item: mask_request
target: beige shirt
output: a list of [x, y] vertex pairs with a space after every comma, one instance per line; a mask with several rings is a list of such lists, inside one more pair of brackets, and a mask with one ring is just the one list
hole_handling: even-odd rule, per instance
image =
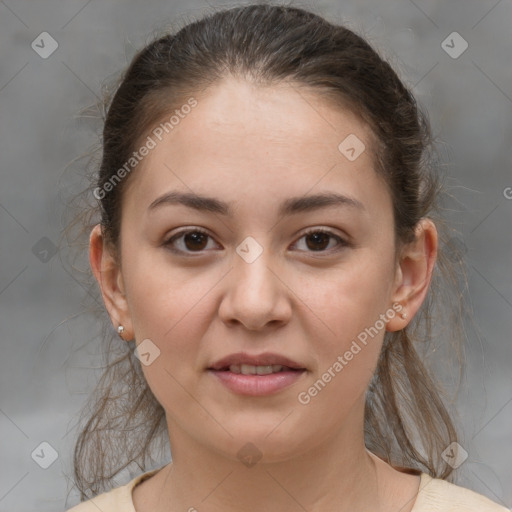
[[[441, 479], [434, 479], [425, 473], [421, 473], [419, 491], [411, 512], [510, 512], [508, 508], [501, 506], [482, 495], [460, 486], [445, 481]], [[67, 512], [136, 512], [132, 498], [132, 492], [134, 487], [160, 470], [160, 468], [139, 475], [126, 484], [99, 495], [68, 510]]]

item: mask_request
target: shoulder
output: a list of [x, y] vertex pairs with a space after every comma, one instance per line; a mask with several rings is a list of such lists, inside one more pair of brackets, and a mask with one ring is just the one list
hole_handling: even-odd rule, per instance
[[136, 512], [133, 504], [132, 495], [132, 491], [135, 486], [159, 471], [159, 469], [155, 469], [144, 473], [134, 478], [126, 484], [115, 488], [107, 492], [98, 495], [67, 510], [66, 512]]
[[96, 512], [100, 511], [105, 512], [119, 512], [122, 510], [126, 512], [136, 512], [127, 507], [127, 500], [130, 496], [129, 492], [127, 492], [126, 486], [127, 485], [115, 488], [110, 491], [106, 492], [79, 504], [68, 510], [67, 512]]
[[463, 487], [451, 483], [441, 479], [433, 478], [422, 472], [419, 491], [415, 502], [411, 512], [510, 512], [509, 509], [497, 503], [482, 495]]

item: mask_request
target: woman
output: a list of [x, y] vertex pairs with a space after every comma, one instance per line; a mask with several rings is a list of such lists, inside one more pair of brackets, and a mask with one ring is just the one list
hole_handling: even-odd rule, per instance
[[[426, 157], [430, 141], [429, 127], [410, 92], [387, 63], [360, 37], [305, 10], [281, 6], [255, 5], [220, 11], [153, 42], [136, 55], [109, 105], [104, 127], [103, 154], [95, 195], [102, 218], [90, 233], [90, 262], [112, 324], [132, 349], [107, 367], [94, 412], [80, 436], [75, 453], [75, 477], [83, 499], [97, 494], [103, 484], [133, 461], [144, 469], [151, 442], [163, 433], [168, 437], [173, 461], [78, 505], [72, 512], [208, 510], [353, 511], [507, 510], [485, 497], [448, 482], [464, 456], [449, 415], [414, 346], [429, 340], [433, 296], [431, 286], [437, 273], [451, 271], [438, 262], [439, 235], [434, 216], [440, 184]], [[123, 385], [125, 397], [113, 395], [116, 384]]]

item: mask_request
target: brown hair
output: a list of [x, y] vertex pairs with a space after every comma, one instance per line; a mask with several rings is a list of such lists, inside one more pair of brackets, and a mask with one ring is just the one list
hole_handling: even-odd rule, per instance
[[[435, 477], [450, 479], [452, 468], [440, 455], [450, 443], [457, 440], [456, 431], [441, 397], [439, 386], [432, 381], [421, 360], [430, 357], [430, 345], [441, 339], [440, 346], [456, 347], [460, 337], [461, 299], [456, 290], [454, 299], [449, 292], [457, 289], [459, 257], [446, 243], [438, 200], [443, 190], [434, 160], [433, 142], [428, 120], [418, 107], [412, 94], [389, 64], [361, 37], [345, 27], [302, 9], [286, 6], [250, 5], [216, 12], [184, 26], [175, 33], [157, 38], [137, 53], [116, 87], [115, 94], [106, 93], [104, 103], [103, 154], [93, 187], [103, 187], [129, 158], [148, 130], [192, 95], [230, 75], [267, 85], [285, 81], [313, 88], [345, 108], [350, 108], [369, 125], [375, 138], [373, 150], [376, 171], [385, 179], [393, 201], [397, 255], [401, 246], [414, 239], [414, 228], [423, 216], [435, 219], [441, 242], [433, 280], [426, 299], [412, 322], [401, 331], [386, 334], [378, 365], [366, 396], [365, 421], [365, 441], [368, 449], [393, 465], [424, 471]], [[146, 460], [153, 442], [161, 441], [159, 454], [167, 439], [165, 413], [147, 385], [131, 343], [122, 344], [114, 333], [107, 317], [104, 327], [106, 366], [88, 406], [88, 420], [79, 435], [74, 452], [74, 477], [83, 501], [111, 487], [113, 477], [133, 462], [146, 471]], [[128, 175], [86, 211], [83, 226], [88, 230], [100, 219], [104, 236], [115, 251], [120, 230], [121, 200], [124, 188], [131, 179]], [[449, 333], [433, 333], [433, 321], [449, 311]]]

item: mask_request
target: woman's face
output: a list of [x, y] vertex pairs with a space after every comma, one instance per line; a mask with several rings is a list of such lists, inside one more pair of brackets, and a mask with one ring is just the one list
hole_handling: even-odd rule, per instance
[[[249, 440], [262, 452], [266, 460], [281, 460], [311, 448], [338, 431], [346, 421], [361, 428], [365, 392], [375, 368], [386, 327], [382, 320], [393, 316], [392, 295], [395, 290], [393, 208], [387, 187], [374, 170], [368, 128], [353, 114], [333, 107], [313, 92], [289, 85], [262, 87], [229, 78], [197, 98], [197, 105], [158, 141], [138, 165], [124, 193], [121, 229], [121, 286], [125, 294], [130, 318], [123, 320], [142, 348], [143, 371], [153, 392], [166, 411], [171, 439], [180, 432], [233, 458]], [[290, 359], [306, 369], [268, 378], [260, 375], [238, 378], [246, 388], [230, 388], [211, 368], [219, 359], [241, 352], [252, 355], [273, 353]], [[195, 206], [157, 199], [173, 192], [211, 198], [216, 203], [194, 201]], [[308, 201], [310, 197], [335, 193], [348, 199], [336, 202]], [[268, 388], [259, 395], [257, 378]], [[282, 376], [285, 387], [272, 387]]]

